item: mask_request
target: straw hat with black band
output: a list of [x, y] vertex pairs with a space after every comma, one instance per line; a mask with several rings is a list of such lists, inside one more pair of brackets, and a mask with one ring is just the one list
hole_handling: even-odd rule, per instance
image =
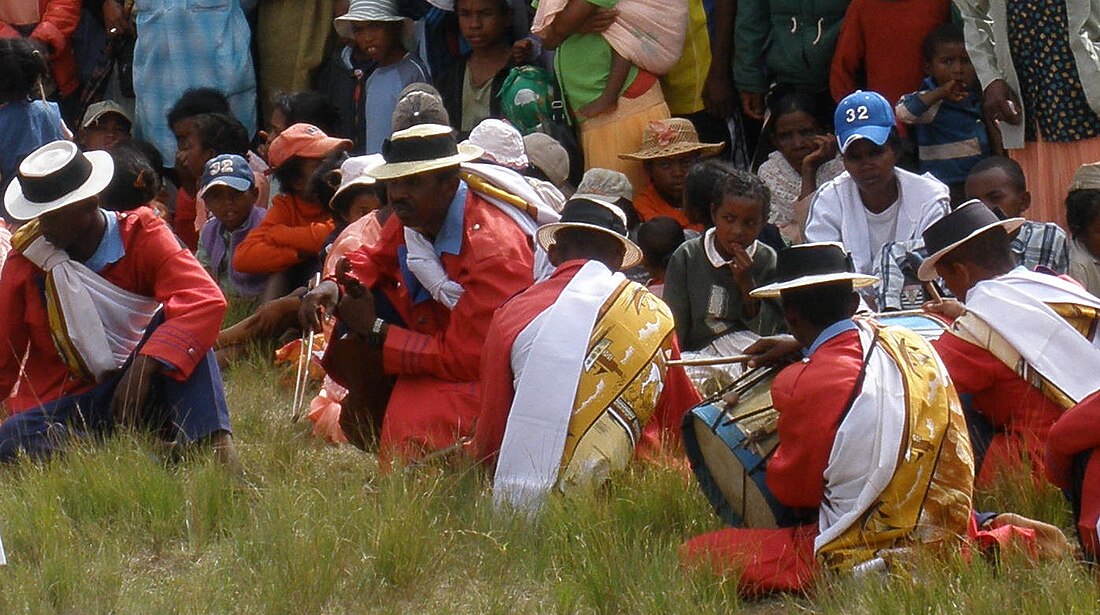
[[591, 230], [606, 234], [621, 242], [624, 248], [624, 253], [621, 269], [629, 269], [640, 264], [643, 258], [640, 248], [627, 237], [626, 217], [620, 208], [608, 202], [588, 197], [580, 198], [574, 197], [564, 205], [559, 222], [547, 224], [538, 228], [536, 238], [538, 245], [547, 251], [555, 244], [557, 232], [564, 229], [575, 228]]
[[878, 277], [856, 273], [851, 256], [841, 244], [833, 242], [819, 242], [793, 246], [780, 252], [777, 259], [775, 282], [751, 291], [750, 295], [754, 298], [775, 298], [780, 296], [783, 292], [846, 281], [851, 282], [854, 289], [870, 286], [878, 282]]
[[114, 175], [114, 164], [110, 154], [104, 151], [81, 152], [77, 145], [69, 141], [54, 141], [43, 146], [28, 155], [19, 165], [16, 177], [8, 186], [4, 195], [4, 204], [9, 214], [17, 220], [28, 221], [45, 214], [96, 196], [107, 187]]
[[369, 171], [370, 176], [378, 180], [391, 180], [459, 165], [460, 163], [475, 160], [484, 155], [482, 148], [468, 144], [458, 144], [451, 126], [431, 124], [420, 124], [395, 133], [383, 143], [382, 154], [385, 162]]
[[966, 202], [927, 228], [922, 235], [927, 250], [931, 255], [923, 261], [918, 270], [918, 278], [923, 281], [929, 281], [938, 277], [935, 268], [937, 262], [949, 252], [986, 231], [999, 227], [1009, 234], [1016, 232], [1026, 221], [1022, 218], [1013, 218], [1001, 219], [981, 201], [975, 199]]

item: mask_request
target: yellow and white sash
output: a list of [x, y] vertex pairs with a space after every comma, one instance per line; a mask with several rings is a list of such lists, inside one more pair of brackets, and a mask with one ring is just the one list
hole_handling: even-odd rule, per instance
[[32, 221], [20, 229], [13, 238], [13, 248], [46, 273], [45, 296], [51, 335], [63, 360], [74, 375], [86, 381], [98, 381], [105, 375], [122, 367], [139, 344], [150, 321], [162, 305], [156, 300], [121, 289], [80, 263], [72, 260], [66, 252], [55, 247], [40, 234], [37, 221]]
[[878, 550], [908, 543], [938, 543], [964, 536], [969, 519], [974, 465], [961, 405], [945, 368], [927, 341], [914, 332], [898, 327], [884, 327], [871, 319], [856, 320], [867, 363], [861, 391], [839, 426], [825, 474], [825, 493], [819, 513], [819, 534], [815, 540], [815, 553], [829, 567], [850, 567], [872, 560]]
[[517, 384], [494, 477], [494, 502], [533, 513], [552, 489], [568, 490], [595, 485], [630, 461], [642, 429], [654, 413], [666, 372], [666, 353], [671, 347], [673, 320], [667, 306], [643, 287], [609, 271], [603, 264], [591, 260], [576, 274], [553, 305], [541, 314], [522, 331], [513, 344], [511, 360]]

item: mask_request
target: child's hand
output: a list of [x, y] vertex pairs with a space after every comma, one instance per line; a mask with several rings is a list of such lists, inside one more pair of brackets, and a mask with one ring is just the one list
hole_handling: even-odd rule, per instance
[[584, 22], [578, 32], [582, 34], [601, 34], [609, 28], [619, 15], [618, 9], [612, 9], [600, 8], [592, 17]]
[[958, 80], [951, 80], [939, 88], [943, 91], [943, 98], [949, 101], [957, 103], [966, 99], [969, 94], [969, 88], [966, 83]]
[[733, 258], [729, 265], [733, 274], [734, 279], [740, 288], [743, 295], [746, 295], [757, 287], [753, 275], [753, 259], [741, 245], [737, 244], [730, 245]]
[[512, 47], [512, 59], [515, 64], [523, 64], [530, 61], [530, 56], [534, 47], [534, 42], [528, 38], [524, 38], [514, 43]]
[[803, 160], [802, 167], [802, 172], [816, 174], [818, 168], [824, 163], [834, 158], [838, 148], [836, 138], [831, 134], [817, 135], [811, 139], [815, 148], [811, 153], [807, 154]]

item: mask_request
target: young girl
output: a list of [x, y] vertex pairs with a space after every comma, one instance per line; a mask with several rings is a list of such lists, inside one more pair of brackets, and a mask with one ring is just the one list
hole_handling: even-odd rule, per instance
[[57, 140], [72, 138], [72, 134], [62, 121], [58, 104], [41, 99], [40, 79], [49, 76], [49, 69], [45, 58], [31, 46], [27, 40], [20, 38], [0, 39], [0, 190], [5, 189], [15, 175], [19, 164], [27, 155], [42, 145]]
[[783, 237], [793, 243], [804, 241], [803, 232], [809, 205], [809, 198], [819, 186], [844, 172], [843, 163], [837, 154], [836, 139], [824, 129], [821, 119], [825, 115], [819, 101], [813, 97], [802, 93], [792, 93], [777, 100], [771, 110], [773, 121], [768, 123], [768, 136], [777, 150], [759, 167], [758, 174], [772, 192], [771, 211], [769, 222], [776, 225]]
[[1066, 212], [1067, 224], [1073, 239], [1070, 248], [1070, 263], [1068, 273], [1094, 295], [1100, 296], [1100, 162], [1081, 166], [1066, 198]]
[[[721, 356], [738, 354], [758, 336], [770, 335], [782, 329], [782, 316], [776, 306], [750, 297], [750, 292], [758, 286], [769, 283], [775, 274], [776, 252], [756, 239], [768, 215], [770, 191], [757, 176], [738, 170], [732, 170], [715, 184], [710, 213], [715, 224], [700, 237], [687, 241], [672, 256], [668, 265], [663, 299], [672, 310], [681, 347], [686, 351], [684, 355]], [[689, 373], [705, 395], [728, 383], [740, 373], [740, 367], [720, 366], [719, 370], [697, 370]]]

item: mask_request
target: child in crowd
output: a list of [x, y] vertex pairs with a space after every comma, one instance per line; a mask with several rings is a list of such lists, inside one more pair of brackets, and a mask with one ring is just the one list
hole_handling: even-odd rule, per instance
[[212, 216], [203, 226], [199, 236], [198, 259], [217, 282], [227, 297], [240, 297], [252, 300], [262, 294], [267, 282], [267, 276], [246, 273], [236, 270], [233, 265], [234, 255], [242, 241], [263, 220], [266, 210], [255, 206], [258, 193], [255, 187], [252, 170], [242, 156], [234, 154], [223, 154], [213, 158], [206, 163], [198, 196], [204, 200]]
[[948, 23], [936, 28], [925, 39], [922, 46], [924, 69], [928, 77], [921, 83], [921, 90], [903, 96], [897, 104], [896, 111], [902, 123], [914, 125], [922, 171], [930, 173], [950, 187], [953, 205], [962, 203], [967, 175], [976, 163], [991, 152], [989, 129], [982, 120], [982, 92], [968, 54], [961, 25]]
[[82, 118], [77, 140], [83, 151], [103, 150], [110, 151], [117, 145], [128, 142], [131, 138], [132, 118], [122, 107], [112, 100], [105, 100], [90, 105]]
[[825, 129], [823, 119], [826, 112], [822, 107], [820, 97], [799, 93], [792, 93], [778, 99], [771, 107], [771, 119], [766, 126], [769, 139], [776, 148], [758, 170], [758, 174], [771, 191], [772, 198], [769, 222], [776, 225], [781, 235], [793, 244], [803, 242], [803, 234], [810, 198], [819, 186], [835, 178], [844, 171], [843, 163], [838, 156], [835, 137]]
[[[767, 186], [756, 176], [740, 170], [730, 170], [715, 184], [711, 199], [711, 216], [715, 224], [700, 237], [687, 241], [674, 252], [668, 264], [664, 297], [674, 316], [678, 338], [686, 356], [721, 356], [738, 354], [758, 336], [773, 334], [782, 329], [782, 317], [775, 305], [750, 297], [751, 290], [772, 281], [775, 273], [776, 252], [756, 239], [768, 218], [770, 195]], [[688, 370], [703, 395], [707, 395], [727, 384], [741, 372], [739, 367], [722, 366], [718, 369]]]
[[[980, 161], [971, 170], [965, 183], [966, 199], [979, 199], [1000, 218], [1024, 217], [1031, 204], [1031, 195], [1027, 188], [1025, 175], [1019, 164], [1010, 158], [1002, 156], [993, 156]], [[1031, 271], [1041, 267], [1059, 274], [1066, 274], [1070, 263], [1070, 247], [1064, 230], [1055, 223], [1029, 221], [1025, 222], [1012, 239], [1011, 248], [1018, 264]]]
[[507, 0], [454, 0], [454, 10], [462, 37], [470, 47], [470, 52], [462, 56], [436, 79], [435, 83], [441, 94], [454, 127], [465, 135], [486, 118], [502, 117], [500, 91], [513, 65], [512, 52], [512, 9]]
[[274, 197], [270, 210], [261, 223], [239, 245], [233, 259], [233, 266], [240, 272], [256, 274], [283, 274], [271, 277], [264, 299], [280, 297], [293, 288], [305, 285], [312, 273], [320, 269], [319, 255], [334, 227], [330, 214], [310, 189], [312, 176], [330, 154], [340, 154], [351, 147], [351, 141], [327, 136], [323, 131], [309, 124], [295, 124], [286, 129], [270, 144], [269, 159], [282, 191]]
[[26, 39], [16, 38], [0, 39], [0, 190], [5, 189], [15, 175], [19, 164], [27, 155], [42, 145], [57, 140], [71, 138], [72, 134], [63, 122], [58, 105], [41, 99], [40, 79], [48, 77], [49, 69], [45, 58], [35, 51]]
[[[143, 206], [150, 207], [160, 218], [166, 218], [167, 210], [162, 199], [163, 195], [158, 163], [150, 160], [149, 155], [137, 142], [126, 142], [113, 147], [109, 152], [114, 163], [114, 174], [110, 183], [100, 194], [100, 206], [105, 210], [128, 211]], [[149, 149], [156, 151], [150, 144]]]
[[649, 276], [646, 285], [650, 291], [659, 297], [663, 297], [667, 267], [672, 255], [686, 240], [684, 231], [676, 220], [668, 217], [658, 217], [641, 224], [637, 232], [637, 243], [643, 254], [643, 265]]
[[897, 167], [900, 144], [891, 105], [878, 93], [857, 91], [842, 100], [834, 115], [838, 144], [846, 171], [821, 187], [813, 195], [804, 235], [808, 242], [840, 242], [851, 254], [857, 273], [876, 275], [883, 247], [892, 242], [919, 240], [924, 229], [949, 212], [950, 200], [947, 186], [930, 175], [917, 175]]
[[950, 20], [951, 0], [852, 0], [847, 9], [831, 63], [829, 85], [834, 100], [838, 101], [858, 89], [880, 92], [889, 101], [897, 101], [922, 79], [921, 47], [924, 39], [934, 28]]
[[355, 40], [357, 47], [378, 65], [366, 80], [364, 87], [365, 139], [365, 152], [369, 154], [381, 152], [383, 142], [392, 134], [391, 119], [400, 93], [405, 86], [413, 82], [429, 81], [428, 72], [404, 46], [403, 39], [410, 26], [410, 21], [399, 14], [395, 0], [352, 0], [348, 13], [335, 19], [333, 25], [342, 38]]
[[1100, 297], [1100, 163], [1091, 163], [1078, 168], [1066, 199], [1066, 210], [1067, 224], [1073, 238], [1070, 251], [1069, 275], [1078, 281], [1092, 294]]
[[224, 113], [208, 113], [186, 117], [171, 125], [177, 141], [175, 165], [181, 195], [177, 194], [177, 206], [172, 225], [177, 235], [192, 250], [196, 250], [199, 230], [206, 221], [206, 207], [196, 195], [207, 161], [220, 154], [236, 154], [243, 157], [247, 155], [249, 143], [247, 129], [234, 117]]
[[685, 178], [683, 192], [683, 210], [690, 223], [705, 228], [710, 228], [714, 226], [710, 211], [713, 198], [714, 186], [735, 169], [729, 162], [713, 158], [703, 160], [692, 166]]
[[689, 120], [680, 118], [651, 121], [645, 127], [641, 149], [632, 153], [620, 154], [619, 158], [641, 162], [649, 179], [648, 185], [636, 194], [633, 205], [642, 222], [660, 216], [672, 217], [686, 229], [702, 231], [704, 227], [689, 221], [682, 208], [684, 181], [689, 170], [702, 157], [718, 153], [723, 148], [723, 143], [701, 143], [695, 128]]

